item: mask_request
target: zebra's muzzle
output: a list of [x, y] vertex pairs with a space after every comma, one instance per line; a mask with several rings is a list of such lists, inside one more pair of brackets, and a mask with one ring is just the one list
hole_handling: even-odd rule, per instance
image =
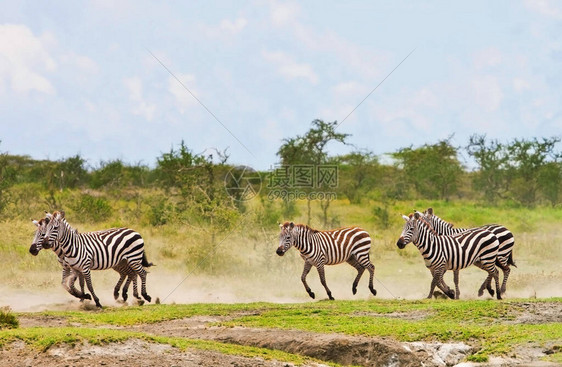
[[282, 256], [283, 256], [285, 252], [281, 247], [276, 250], [277, 255]]
[[49, 243], [48, 238], [44, 238], [42, 242], [41, 243], [42, 248], [46, 249], [50, 249], [52, 247]]
[[30, 254], [34, 255], [32, 256], [37, 256], [39, 252], [38, 244], [34, 243], [30, 246], [29, 250]]
[[407, 244], [407, 243], [403, 237], [400, 237], [398, 241], [397, 240], [397, 245], [399, 249], [404, 249]]

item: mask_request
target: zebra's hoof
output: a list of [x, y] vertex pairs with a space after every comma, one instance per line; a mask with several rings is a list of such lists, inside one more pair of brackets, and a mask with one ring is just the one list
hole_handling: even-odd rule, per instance
[[128, 294], [127, 293], [123, 293], [122, 296], [124, 302], [126, 302], [128, 298]]
[[315, 299], [315, 295], [314, 292], [310, 291], [308, 293], [311, 298], [314, 299]]
[[333, 301], [334, 300], [336, 299], [332, 296], [330, 294], [329, 296], [329, 300]]
[[151, 297], [147, 294], [143, 294], [144, 299], [148, 302], [151, 302]]
[[101, 308], [99, 309], [103, 308], [103, 307], [100, 302], [96, 300], [95, 303], [96, 303], [96, 307]]
[[494, 291], [494, 290], [490, 288], [489, 290], [488, 288], [488, 291], [491, 297], [494, 297], [495, 292]]
[[118, 300], [119, 296], [119, 292], [114, 292], [114, 299], [117, 300]]
[[86, 293], [82, 295], [81, 299], [84, 300], [84, 299], [86, 300], [90, 300], [92, 299], [90, 294]]
[[450, 299], [455, 299], [455, 292], [451, 290], [448, 290], [446, 294]]
[[479, 290], [478, 293], [478, 297], [482, 297], [484, 292], [482, 291], [484, 290]]
[[357, 288], [355, 287], [353, 287], [352, 290], [353, 295], [356, 295], [357, 291]]

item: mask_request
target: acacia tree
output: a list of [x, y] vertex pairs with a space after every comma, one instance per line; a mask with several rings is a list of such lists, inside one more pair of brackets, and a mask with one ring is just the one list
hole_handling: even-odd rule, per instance
[[[346, 144], [346, 138], [350, 136], [349, 134], [335, 132], [338, 125], [337, 121], [328, 122], [318, 119], [314, 119], [311, 124], [311, 128], [303, 136], [297, 135], [296, 137], [284, 139], [282, 144], [277, 153], [281, 160], [281, 164], [286, 166], [295, 165], [311, 165], [315, 167], [328, 163], [329, 159], [326, 149], [326, 145], [332, 141], [338, 142]], [[321, 200], [320, 204], [323, 214], [324, 225], [327, 226], [327, 214], [331, 200], [328, 196], [326, 199]], [[310, 224], [311, 214], [311, 198], [307, 195], [307, 223]], [[287, 201], [284, 202], [287, 206]]]
[[433, 199], [448, 199], [457, 192], [459, 182], [464, 173], [462, 166], [457, 157], [458, 149], [450, 144], [450, 138], [442, 140], [435, 144], [427, 144], [415, 149], [411, 147], [401, 149], [397, 152], [391, 155], [397, 161], [398, 167], [402, 169], [402, 179], [412, 185], [420, 195], [426, 198]]

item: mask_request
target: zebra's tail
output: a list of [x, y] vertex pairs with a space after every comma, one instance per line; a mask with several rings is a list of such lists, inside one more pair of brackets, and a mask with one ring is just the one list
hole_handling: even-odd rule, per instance
[[147, 258], [145, 253], [143, 251], [142, 262], [143, 263], [141, 263], [143, 267], [147, 267], [156, 266], [152, 263], [148, 262]]
[[509, 253], [508, 260], [508, 265], [513, 265], [511, 266], [517, 267], [517, 266], [514, 261], [513, 258], [513, 257], [512, 253]]

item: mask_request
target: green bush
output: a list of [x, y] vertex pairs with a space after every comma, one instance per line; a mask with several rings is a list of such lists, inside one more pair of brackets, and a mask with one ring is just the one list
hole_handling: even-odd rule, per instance
[[97, 222], [108, 219], [112, 214], [113, 209], [110, 203], [104, 197], [96, 197], [89, 194], [81, 194], [78, 198], [70, 202], [68, 205], [75, 213], [79, 215], [81, 221], [90, 221]]
[[2, 307], [4, 308], [0, 308], [0, 329], [7, 329], [18, 328], [19, 326], [19, 322], [15, 315], [14, 315], [8, 307]]

